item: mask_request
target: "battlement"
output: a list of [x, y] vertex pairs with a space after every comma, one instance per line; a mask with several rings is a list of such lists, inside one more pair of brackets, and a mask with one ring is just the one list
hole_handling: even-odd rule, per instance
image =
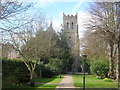
[[63, 17], [69, 17], [70, 18], [79, 16], [78, 15], [78, 13], [75, 14], [77, 15], [67, 15], [63, 13]]

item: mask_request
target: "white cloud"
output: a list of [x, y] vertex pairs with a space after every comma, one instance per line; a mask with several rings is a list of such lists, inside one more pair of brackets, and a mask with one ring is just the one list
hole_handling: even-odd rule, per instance
[[53, 28], [58, 32], [60, 32], [61, 28], [61, 26], [63, 18], [63, 12], [59, 12], [61, 13], [57, 14], [57, 16], [53, 17], [51, 17], [51, 20], [50, 18], [48, 22], [50, 23], [52, 20]]
[[85, 30], [85, 24], [84, 26], [85, 22], [88, 22], [89, 21], [91, 17], [90, 13], [85, 12], [81, 11], [79, 12], [78, 13], [78, 20], [79, 32], [79, 38], [83, 37], [83, 33]]
[[81, 11], [79, 12], [78, 13], [78, 23], [83, 26], [84, 26], [84, 22], [90, 21], [89, 20], [91, 17], [90, 13], [82, 11]]
[[56, 20], [51, 21], [53, 22], [53, 28], [57, 31], [55, 32], [60, 32], [61, 28], [61, 22]]
[[53, 19], [55, 20], [51, 20], [53, 21], [53, 27], [56, 31], [57, 29], [57, 32], [61, 32], [60, 31], [62, 27], [61, 26], [62, 22], [63, 18], [62, 20], [63, 16], [63, 13], [59, 12], [61, 13], [57, 15], [59, 16], [55, 16], [57, 17]]

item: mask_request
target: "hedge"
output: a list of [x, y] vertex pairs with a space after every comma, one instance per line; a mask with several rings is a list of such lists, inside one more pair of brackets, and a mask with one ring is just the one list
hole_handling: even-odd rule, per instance
[[27, 75], [29, 74], [29, 72], [26, 66], [25, 66], [23, 61], [22, 60], [12, 59], [14, 60], [6, 58], [2, 58], [2, 86], [4, 87], [5, 85], [5, 87], [9, 85], [12, 86], [13, 84], [17, 84], [22, 83], [22, 79]]
[[[2, 58], [2, 86], [3, 88], [7, 86], [12, 86], [16, 84], [24, 83], [26, 81], [23, 79], [29, 75], [29, 72], [27, 68], [22, 60], [23, 59], [14, 59]], [[35, 76], [39, 77], [40, 75], [40, 69], [41, 71], [42, 77], [51, 77], [55, 75], [56, 73], [46, 65], [40, 64], [39, 63], [36, 67], [35, 72], [35, 74], [38, 74]]]

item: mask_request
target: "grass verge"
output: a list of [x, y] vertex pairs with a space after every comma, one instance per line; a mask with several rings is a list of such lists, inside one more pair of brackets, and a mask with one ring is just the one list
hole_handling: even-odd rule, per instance
[[[85, 79], [86, 85], [85, 83], [86, 88], [117, 88], [118, 86], [119, 85], [115, 82], [107, 82], [102, 79], [97, 79], [95, 76], [91, 75], [86, 75], [86, 81]], [[76, 87], [83, 87], [83, 75], [73, 75], [74, 85]]]
[[[54, 84], [59, 83], [61, 83], [59, 82], [63, 79], [59, 77], [61, 76], [54, 76], [56, 77], [48, 78], [40, 78], [34, 79], [35, 83], [38, 83], [34, 85], [36, 86], [32, 87], [27, 85], [16, 85], [9, 87], [7, 87], [1, 90], [5, 90], [9, 88], [10, 90], [10, 88], [14, 89], [12, 88], [17, 89], [15, 88], [19, 89], [23, 89], [21, 90], [25, 89], [23, 90], [28, 90], [29, 87], [30, 90], [47, 90], [45, 89], [49, 90], [47, 89], [52, 90], [54, 90], [55, 89], [57, 85]], [[47, 83], [51, 83], [52, 84], [47, 84]], [[40, 88], [41, 88], [42, 89], [40, 89]]]

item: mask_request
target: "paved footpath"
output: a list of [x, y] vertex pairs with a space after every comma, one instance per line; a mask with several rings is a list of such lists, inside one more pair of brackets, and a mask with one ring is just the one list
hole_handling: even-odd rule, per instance
[[65, 75], [61, 82], [60, 83], [56, 88], [56, 90], [75, 90], [74, 84], [73, 81], [72, 75]]

